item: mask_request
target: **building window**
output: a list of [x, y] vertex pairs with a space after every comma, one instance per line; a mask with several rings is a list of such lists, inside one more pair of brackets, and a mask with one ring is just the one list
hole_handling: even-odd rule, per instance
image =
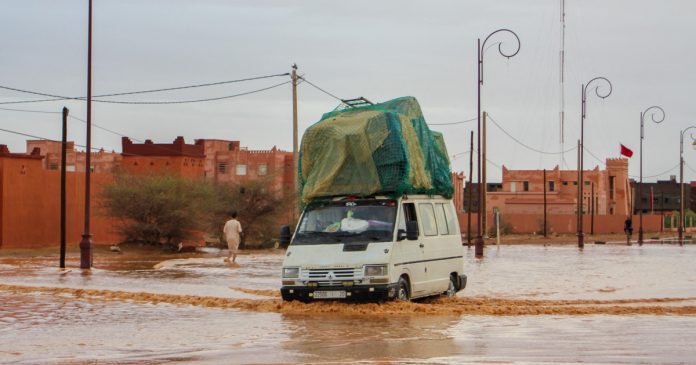
[[564, 181], [561, 183], [565, 186], [569, 185], [568, 184], [568, 181]]
[[52, 162], [53, 163], [49, 163], [48, 168], [50, 170], [58, 170], [58, 163]]
[[615, 180], [615, 176], [610, 176], [609, 179], [609, 196], [610, 200], [613, 200], [614, 198], [614, 190]]
[[523, 184], [523, 191], [527, 192], [528, 190], [529, 192], [529, 183], [528, 181], [524, 181]]
[[69, 172], [75, 172], [76, 170], [76, 169], [75, 165], [67, 165], [66, 167], [66, 171]]
[[516, 182], [511, 182], [510, 185], [510, 191], [512, 192], [516, 192]]
[[243, 164], [237, 164], [236, 167], [236, 175], [241, 176], [246, 175], [247, 173], [247, 165]]
[[227, 162], [220, 162], [222, 163], [218, 163], [217, 167], [218, 173], [222, 174], [226, 174], [228, 169], [228, 165]]
[[553, 181], [549, 181], [548, 183], [549, 191], [551, 192], [555, 191], [555, 182]]
[[258, 175], [262, 176], [267, 174], [267, 165], [265, 164], [260, 164], [258, 167]]
[[590, 181], [586, 181], [584, 182], [585, 186], [589, 186], [590, 185]]
[[578, 184], [577, 180], [576, 182], [575, 180], [573, 183], [574, 186], [577, 186]]

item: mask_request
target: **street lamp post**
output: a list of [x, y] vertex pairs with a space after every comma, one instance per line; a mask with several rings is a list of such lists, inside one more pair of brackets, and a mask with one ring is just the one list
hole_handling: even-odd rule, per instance
[[[696, 129], [696, 126], [690, 126], [680, 132], [680, 211], [678, 232], [679, 244], [683, 245], [684, 219], [684, 200], [683, 177], [683, 167], [684, 163], [683, 154], [683, 145], [684, 135], [688, 130], [692, 129]], [[696, 139], [692, 136], [695, 142], [696, 144]]]
[[486, 43], [491, 37], [497, 33], [506, 32], [511, 34], [515, 37], [517, 44], [516, 50], [513, 53], [507, 54], [502, 50], [502, 42], [498, 42], [498, 50], [501, 55], [507, 58], [515, 56], [520, 50], [521, 45], [520, 40], [516, 33], [508, 29], [498, 29], [489, 34], [482, 43], [479, 37], [478, 42], [478, 81], [477, 85], [478, 91], [478, 100], [477, 147], [477, 153], [478, 163], [477, 168], [478, 192], [478, 196], [477, 233], [475, 244], [475, 255], [480, 258], [483, 254], [483, 249], [484, 245], [482, 227], [482, 215], [487, 213], [482, 211], [482, 203], [485, 198], [484, 193], [485, 190], [482, 185], [482, 179], [481, 172], [482, 168], [481, 153], [481, 87], [483, 84], [483, 61]]
[[583, 193], [583, 188], [584, 184], [583, 175], [584, 145], [584, 122], [586, 114], [586, 106], [587, 90], [593, 82], [605, 82], [608, 86], [608, 92], [602, 95], [599, 91], [600, 84], [594, 88], [595, 93], [598, 97], [603, 99], [609, 96], [612, 91], [612, 84], [606, 77], [595, 77], [586, 84], [582, 84], [581, 101], [581, 129], [580, 138], [579, 179], [578, 184], [579, 188], [578, 195], [578, 210], [577, 208], [578, 220], [577, 226], [578, 247], [583, 249], [584, 245], [583, 220], [582, 221], [583, 209], [583, 202], [584, 198]]
[[[665, 120], [665, 112], [660, 106], [651, 106], [640, 114], [640, 165], [639, 198], [639, 224], [638, 241], [639, 245], [643, 244], [644, 233], [643, 228], [643, 207], [642, 183], [643, 161], [643, 155], [642, 150], [644, 135], [644, 118], [650, 111], [652, 121], [658, 124]], [[657, 113], [658, 117], [656, 120], [656, 114]]]

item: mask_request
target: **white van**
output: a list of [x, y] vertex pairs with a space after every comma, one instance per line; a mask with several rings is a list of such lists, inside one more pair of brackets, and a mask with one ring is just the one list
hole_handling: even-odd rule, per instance
[[451, 200], [440, 196], [410, 195], [395, 199], [384, 196], [378, 196], [370, 198], [342, 197], [314, 201], [305, 208], [283, 262], [281, 292], [283, 300], [350, 299], [404, 300], [442, 294], [452, 296], [466, 286], [466, 277], [463, 273], [463, 249], [457, 217]]

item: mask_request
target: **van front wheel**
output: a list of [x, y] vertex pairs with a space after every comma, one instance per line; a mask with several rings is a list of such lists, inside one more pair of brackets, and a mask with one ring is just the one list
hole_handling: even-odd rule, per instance
[[398, 282], [397, 296], [396, 299], [400, 301], [409, 301], [410, 297], [409, 293], [408, 282], [402, 277], [401, 277]]

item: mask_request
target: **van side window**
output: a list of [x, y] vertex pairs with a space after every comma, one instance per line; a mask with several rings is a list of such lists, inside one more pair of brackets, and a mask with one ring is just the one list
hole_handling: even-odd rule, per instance
[[432, 204], [428, 203], [419, 203], [419, 211], [421, 219], [421, 223], [424, 231], [425, 236], [433, 236], [438, 234], [437, 228], [435, 220], [435, 216]]
[[435, 216], [439, 233], [442, 235], [447, 235], [449, 234], [448, 225], [445, 216], [444, 204], [440, 203], [436, 203], [438, 204], [435, 204]]
[[399, 229], [406, 229], [406, 221], [410, 221], [410, 220], [418, 222], [417, 221], [417, 219], [415, 205], [414, 203], [403, 203], [403, 213], [399, 222]]
[[458, 219], [455, 213], [453, 212], [451, 204], [446, 204], [442, 207], [444, 207], [447, 223], [449, 230], [449, 234], [456, 234], [458, 233], [456, 228], [458, 227], [457, 220]]

